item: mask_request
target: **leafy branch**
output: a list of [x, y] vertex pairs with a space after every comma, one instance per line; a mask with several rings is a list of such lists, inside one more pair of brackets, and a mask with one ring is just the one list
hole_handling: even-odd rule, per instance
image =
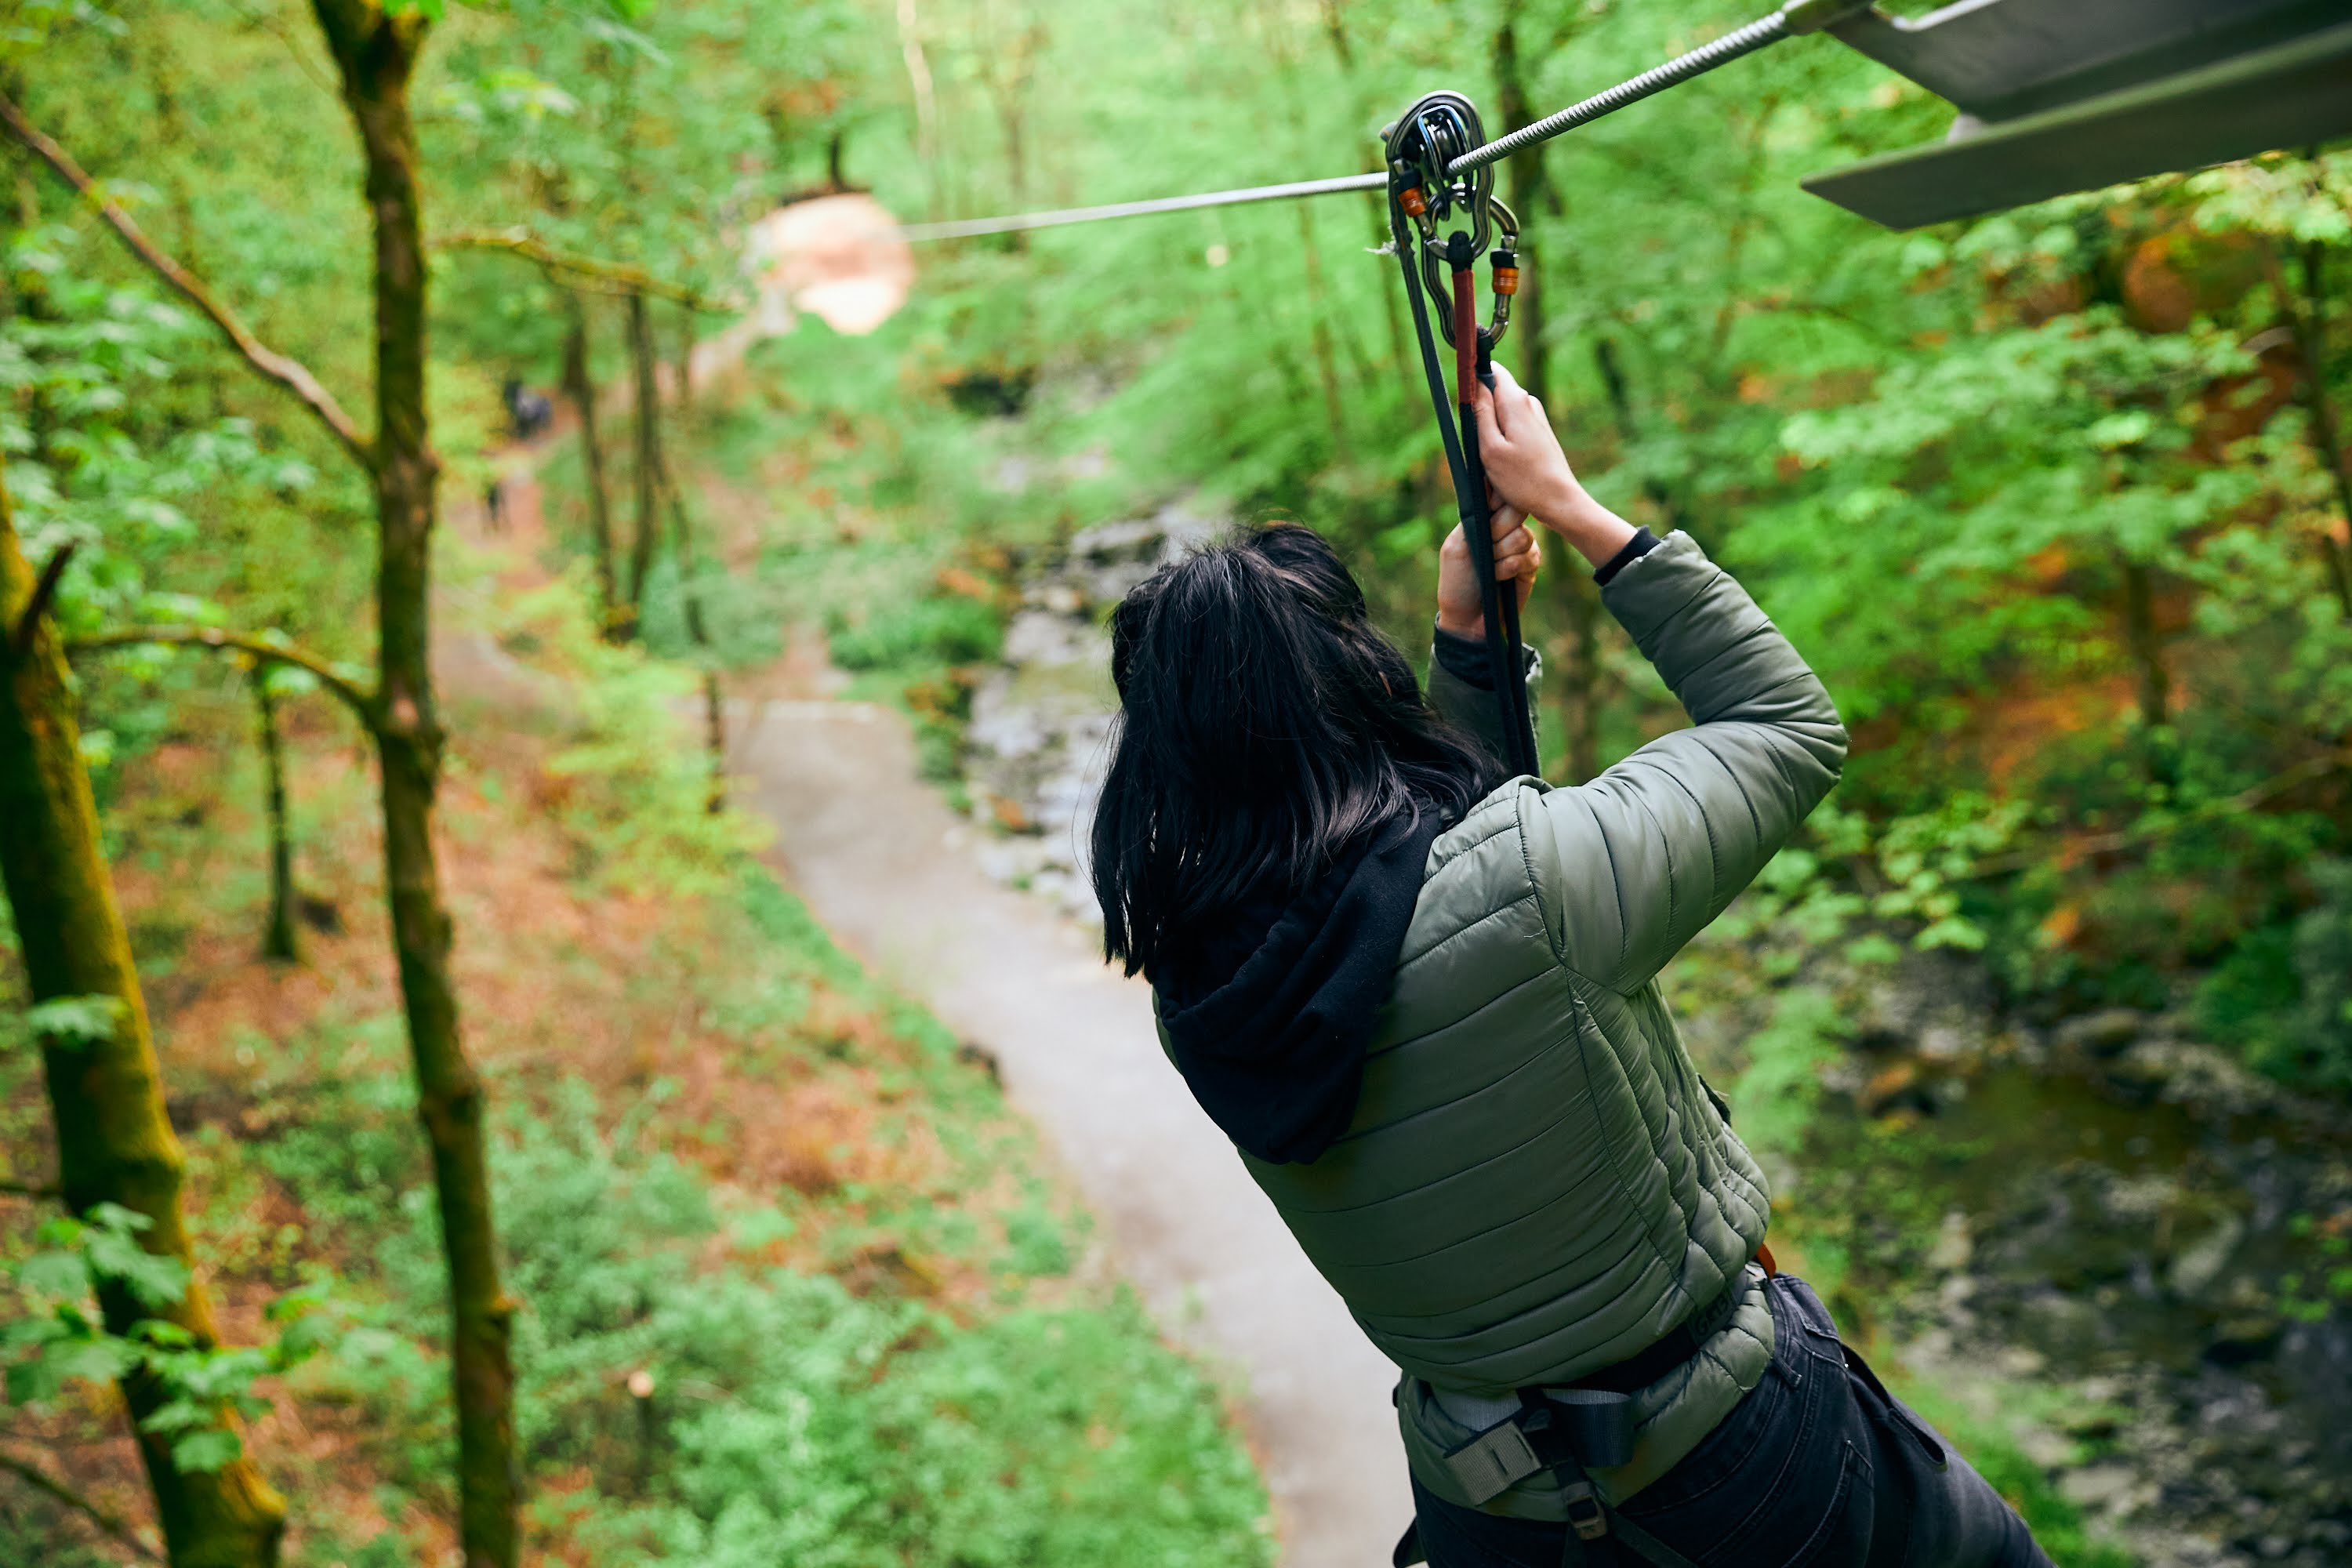
[[378, 696], [358, 685], [320, 657], [281, 642], [214, 627], [185, 626], [156, 626], [128, 628], [72, 640], [68, 646], [70, 653], [99, 652], [136, 646], [181, 647], [242, 653], [258, 661], [280, 663], [305, 671], [342, 701], [371, 733], [383, 728]]
[[262, 344], [231, 310], [216, 299], [203, 283], [148, 238], [126, 211], [99, 190], [96, 184], [65, 149], [33, 125], [13, 100], [0, 95], [0, 127], [46, 163], [68, 186], [90, 204], [142, 264], [196, 308], [258, 374], [286, 389], [312, 412], [363, 468], [374, 470], [375, 449], [348, 414], [305, 365]]
[[532, 262], [551, 272], [562, 273], [612, 287], [594, 290], [616, 297], [635, 293], [669, 300], [698, 311], [715, 314], [729, 313], [733, 307], [701, 292], [657, 279], [641, 268], [559, 250], [521, 227], [500, 230], [464, 230], [436, 237], [430, 242], [434, 248], [489, 250], [509, 253]]

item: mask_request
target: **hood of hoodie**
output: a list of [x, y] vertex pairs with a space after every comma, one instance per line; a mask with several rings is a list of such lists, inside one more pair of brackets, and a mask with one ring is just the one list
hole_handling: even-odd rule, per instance
[[1445, 825], [1440, 811], [1426, 804], [1366, 835], [1310, 886], [1287, 897], [1274, 893], [1242, 903], [1192, 940], [1192, 954], [1151, 976], [1172, 1058], [1203, 1110], [1245, 1153], [1276, 1163], [1313, 1161], [1346, 1132], [1360, 1093], [1365, 1048], [1393, 991], [1397, 963], [1419, 894], [1430, 847]]

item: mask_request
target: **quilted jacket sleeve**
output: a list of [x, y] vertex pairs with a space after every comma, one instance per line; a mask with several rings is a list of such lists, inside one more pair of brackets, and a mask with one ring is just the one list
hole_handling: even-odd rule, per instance
[[1568, 966], [1622, 994], [1643, 985], [1749, 882], [1836, 782], [1846, 751], [1846, 734], [1822, 682], [1742, 587], [1678, 531], [1603, 588], [1603, 600], [1682, 703], [1695, 725], [1651, 742], [1586, 785], [1521, 796], [1530, 870], [1556, 952]]
[[[1440, 658], [1432, 656], [1427, 688], [1428, 702], [1449, 723], [1475, 738], [1498, 761], [1510, 753], [1504, 742], [1504, 726], [1498, 704], [1490, 687], [1476, 686], [1451, 671]], [[1539, 710], [1542, 667], [1538, 653], [1531, 647], [1522, 647], [1530, 724], [1539, 738], [1541, 727], [1533, 721]]]

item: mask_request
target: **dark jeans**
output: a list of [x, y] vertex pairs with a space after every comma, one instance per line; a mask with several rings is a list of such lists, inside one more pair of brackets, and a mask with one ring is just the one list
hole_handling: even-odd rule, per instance
[[[1679, 1466], [1627, 1501], [1622, 1513], [1704, 1568], [2051, 1568], [2023, 1522], [1954, 1449], [1885, 1390], [1862, 1359], [1841, 1344], [1828, 1312], [1810, 1286], [1784, 1275], [1767, 1283], [1777, 1333], [1773, 1362], [1757, 1388]], [[1567, 1526], [1507, 1519], [1445, 1502], [1414, 1486], [1420, 1539], [1432, 1568], [1559, 1568], [1563, 1563], [1641, 1568], [1642, 1559], [1615, 1542], [1575, 1543]]]

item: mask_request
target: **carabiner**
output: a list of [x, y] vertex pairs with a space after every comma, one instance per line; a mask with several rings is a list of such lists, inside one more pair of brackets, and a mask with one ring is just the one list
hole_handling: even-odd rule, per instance
[[[1448, 277], [1456, 254], [1453, 241], [1465, 233], [1471, 259], [1490, 254], [1496, 300], [1492, 323], [1477, 331], [1481, 345], [1489, 353], [1507, 331], [1510, 297], [1518, 287], [1517, 216], [1494, 193], [1495, 165], [1486, 163], [1457, 176], [1447, 173], [1452, 163], [1486, 142], [1478, 112], [1466, 96], [1441, 90], [1419, 99], [1383, 134], [1393, 209], [1391, 226], [1401, 245], [1410, 244], [1418, 253], [1418, 275], [1445, 342], [1454, 344], [1455, 325], [1444, 304], [1450, 294]], [[1458, 215], [1468, 228], [1441, 238], [1438, 224]]]

